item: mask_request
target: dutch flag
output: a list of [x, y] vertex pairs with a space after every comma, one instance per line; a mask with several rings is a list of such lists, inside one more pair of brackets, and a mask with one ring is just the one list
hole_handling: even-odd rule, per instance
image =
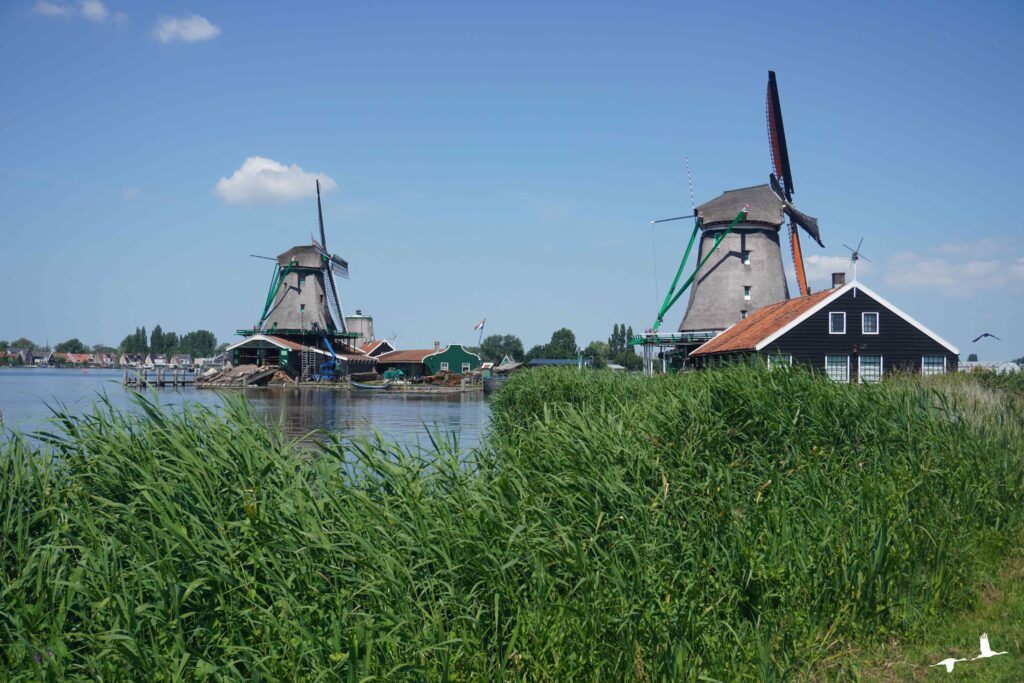
[[483, 330], [485, 325], [486, 319], [483, 319], [472, 328], [476, 331]]

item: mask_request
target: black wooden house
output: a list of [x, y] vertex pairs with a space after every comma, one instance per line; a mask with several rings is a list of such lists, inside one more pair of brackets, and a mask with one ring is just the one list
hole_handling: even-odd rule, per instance
[[724, 358], [734, 359], [759, 355], [767, 357], [768, 364], [803, 365], [822, 370], [835, 381], [876, 381], [891, 373], [939, 374], [957, 370], [959, 350], [858, 281], [763, 307], [696, 349], [690, 357], [700, 365]]

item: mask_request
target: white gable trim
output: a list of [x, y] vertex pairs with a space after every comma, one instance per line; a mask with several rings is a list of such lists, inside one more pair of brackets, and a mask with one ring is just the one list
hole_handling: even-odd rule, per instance
[[734, 323], [724, 330], [721, 331], [698, 347], [691, 352], [690, 355], [695, 355], [702, 350], [704, 346], [708, 344], [719, 336], [726, 333], [734, 327], [739, 324], [745, 320], [749, 319], [749, 314], [747, 318], [742, 320]]
[[836, 291], [786, 325], [764, 339], [754, 347], [758, 352], [803, 322], [811, 316], [821, 310], [852, 289], [858, 289], [895, 314], [912, 326], [944, 347], [952, 353], [959, 355], [959, 349], [942, 338], [860, 282], [852, 282], [836, 290]]
[[[278, 348], [284, 350], [291, 352], [298, 352], [298, 350], [293, 349], [265, 335], [257, 333], [249, 336], [244, 339], [229, 346], [225, 350], [225, 352], [231, 351], [253, 341], [261, 341]], [[329, 357], [330, 353], [314, 347], [306, 347], [302, 350], [306, 350]]]

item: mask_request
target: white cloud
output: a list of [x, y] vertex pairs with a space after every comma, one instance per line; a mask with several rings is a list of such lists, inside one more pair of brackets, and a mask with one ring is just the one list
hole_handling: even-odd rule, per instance
[[[102, 23], [111, 17], [108, 9], [101, 0], [82, 0], [76, 4], [65, 2], [51, 2], [47, 0], [38, 0], [32, 9], [35, 13], [45, 16], [74, 17], [81, 17], [97, 23]], [[115, 22], [122, 25], [127, 17], [123, 12], [119, 12], [114, 15]]]
[[95, 22], [104, 22], [108, 17], [110, 13], [100, 0], [82, 0], [81, 7], [81, 11], [84, 17]]
[[270, 159], [254, 156], [246, 159], [238, 170], [233, 173], [230, 178], [221, 177], [214, 189], [217, 194], [228, 203], [237, 204], [245, 204], [288, 201], [316, 195], [315, 180], [319, 179], [322, 191], [327, 192], [337, 188], [337, 183], [326, 174], [307, 172], [295, 164], [289, 166]]
[[159, 17], [153, 31], [155, 37], [162, 43], [170, 43], [175, 41], [196, 42], [213, 39], [221, 33], [221, 28], [213, 24], [204, 17], [193, 14], [178, 18], [163, 16]]
[[46, 0], [37, 0], [33, 10], [36, 13], [45, 16], [69, 16], [75, 13], [75, 8], [70, 5], [59, 3], [53, 3]]
[[[958, 261], [950, 260], [945, 257], [911, 252], [903, 252], [894, 255], [889, 264], [886, 283], [907, 288], [928, 288], [944, 294], [965, 297], [984, 290], [1024, 287], [1024, 257], [1014, 256]], [[948, 245], [943, 245], [935, 250], [946, 254], [952, 252]], [[965, 251], [971, 248], [966, 244]]]

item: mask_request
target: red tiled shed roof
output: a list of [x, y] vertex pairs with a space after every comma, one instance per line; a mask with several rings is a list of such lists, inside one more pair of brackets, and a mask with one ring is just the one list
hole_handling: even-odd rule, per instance
[[754, 350], [758, 343], [770, 336], [825, 299], [835, 293], [835, 289], [827, 289], [807, 296], [791, 299], [766, 306], [753, 312], [745, 319], [738, 322], [695, 350], [691, 355], [706, 355], [720, 353]]
[[435, 353], [435, 349], [429, 349], [425, 350], [399, 350], [390, 352], [383, 354], [378, 357], [378, 362], [383, 363], [413, 363], [422, 362], [426, 357]]

